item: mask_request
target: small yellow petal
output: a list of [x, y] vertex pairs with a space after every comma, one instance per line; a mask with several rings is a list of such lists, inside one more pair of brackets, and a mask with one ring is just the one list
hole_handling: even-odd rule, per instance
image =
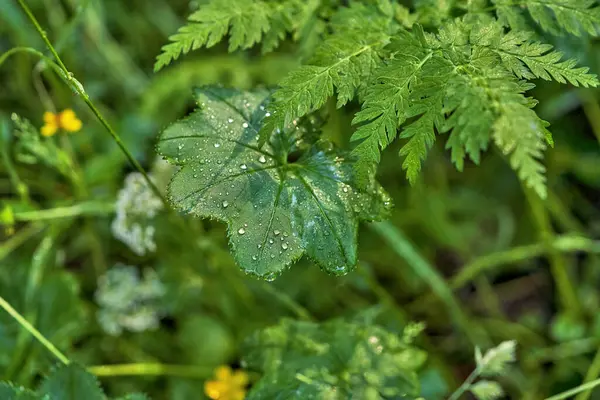
[[232, 371], [230, 367], [225, 365], [217, 368], [215, 374], [217, 380], [222, 381], [229, 381], [232, 377]]
[[57, 123], [56, 119], [57, 119], [55, 114], [51, 112], [45, 112], [43, 115], [43, 119], [45, 123], [45, 124], [49, 124], [56, 125]]
[[236, 390], [230, 390], [229, 395], [229, 399], [227, 400], [244, 400], [246, 392], [247, 391], [238, 389]]
[[46, 137], [49, 137], [54, 135], [57, 131], [57, 126], [54, 124], [45, 124], [41, 129], [41, 134]]
[[65, 130], [69, 132], [76, 132], [80, 130], [82, 126], [82, 123], [77, 117], [73, 110], [67, 109], [60, 113], [59, 118], [61, 127]]
[[242, 388], [246, 386], [248, 384], [249, 380], [248, 374], [244, 371], [238, 370], [233, 375], [231, 379], [233, 385], [234, 385], [238, 386]]
[[222, 398], [223, 394], [227, 391], [227, 386], [223, 382], [217, 381], [205, 381], [204, 388], [205, 392], [208, 397], [214, 400], [218, 400]]

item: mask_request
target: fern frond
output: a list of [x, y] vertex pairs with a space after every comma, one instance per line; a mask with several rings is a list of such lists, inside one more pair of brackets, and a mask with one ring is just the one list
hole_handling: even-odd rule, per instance
[[494, 126], [494, 140], [497, 146], [506, 154], [510, 154], [509, 158], [512, 168], [517, 171], [519, 178], [529, 187], [535, 190], [541, 198], [545, 198], [547, 194], [545, 183], [545, 168], [541, 161], [546, 145], [546, 137], [551, 134], [545, 129], [549, 124], [539, 118], [535, 112], [529, 106], [523, 102], [524, 97], [516, 101], [503, 104], [501, 108], [501, 114]]
[[182, 54], [204, 47], [211, 47], [220, 42], [227, 34], [229, 37], [229, 52], [249, 48], [262, 41], [262, 49], [264, 53], [274, 50], [287, 33], [301, 30], [309, 15], [320, 5], [318, 0], [305, 1], [299, 0], [284, 0], [276, 3], [260, 0], [212, 0], [190, 16], [188, 23], [180, 28], [177, 33], [168, 38], [172, 42], [164, 46], [161, 53], [157, 58], [154, 68], [156, 72], [176, 59]]
[[368, 164], [377, 164], [380, 160], [380, 151], [386, 148], [396, 137], [398, 126], [406, 121], [409, 104], [409, 98], [420, 75], [420, 71], [431, 57], [433, 53], [423, 46], [414, 36], [407, 32], [400, 32], [391, 45], [389, 49], [397, 49], [388, 64], [375, 72], [375, 83], [368, 88], [362, 109], [354, 116], [353, 124], [362, 124], [353, 135], [351, 139], [356, 145], [352, 153], [360, 164], [359, 170], [368, 168]]
[[575, 86], [594, 87], [598, 85], [598, 80], [595, 74], [588, 74], [589, 68], [585, 67], [577, 67], [577, 61], [573, 59], [562, 60], [562, 53], [552, 50], [552, 45], [531, 41], [530, 39], [533, 35], [527, 32], [519, 31], [511, 31], [501, 37], [499, 42], [491, 46], [500, 56], [504, 65], [519, 78], [530, 79], [539, 78], [550, 81], [554, 80], [560, 83], [570, 83]]
[[172, 43], [164, 46], [155, 64], [155, 71], [159, 70], [181, 55], [204, 46], [209, 47], [213, 46], [219, 42], [229, 33], [230, 37], [229, 51], [239, 48], [248, 48], [260, 41], [262, 36], [269, 28], [269, 15], [270, 7], [262, 1], [242, 0], [213, 0], [189, 16], [189, 23], [179, 29], [177, 33], [169, 38]]
[[280, 88], [273, 95], [274, 101], [270, 107], [271, 115], [268, 121], [262, 128], [260, 134], [262, 139], [267, 137], [276, 129], [289, 125], [292, 121], [318, 109], [337, 91], [337, 106], [341, 107], [353, 98], [357, 89], [362, 82], [381, 62], [380, 53], [389, 40], [389, 18], [384, 18], [374, 9], [359, 4], [352, 8], [345, 9], [341, 12], [362, 13], [362, 16], [338, 18], [345, 24], [337, 24], [336, 16], [332, 20], [332, 26], [336, 29], [317, 50], [310, 63], [302, 66], [288, 75], [280, 84]]
[[596, 37], [598, 33], [598, 26], [600, 23], [600, 6], [596, 6], [596, 0], [495, 0], [497, 11], [500, 18], [515, 30], [519, 29], [523, 29], [523, 20], [520, 9], [526, 9], [533, 20], [544, 30], [556, 35], [560, 35], [565, 31], [575, 35], [580, 36], [585, 32]]

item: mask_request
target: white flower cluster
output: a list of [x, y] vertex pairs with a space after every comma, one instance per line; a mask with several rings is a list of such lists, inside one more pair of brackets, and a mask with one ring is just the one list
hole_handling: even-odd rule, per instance
[[136, 267], [121, 264], [117, 264], [104, 275], [99, 278], [95, 298], [100, 308], [97, 315], [99, 323], [106, 333], [113, 335], [119, 335], [125, 330], [137, 332], [158, 328], [160, 318], [162, 314], [160, 303], [166, 291], [155, 272], [151, 270], [146, 270], [142, 280]]
[[130, 247], [132, 251], [141, 256], [147, 253], [156, 251], [156, 245], [154, 239], [155, 228], [152, 224], [152, 220], [163, 207], [161, 199], [154, 193], [140, 173], [135, 172], [127, 175], [124, 186], [119, 192], [116, 204], [116, 217], [113, 221], [111, 227], [114, 236], [121, 241]]

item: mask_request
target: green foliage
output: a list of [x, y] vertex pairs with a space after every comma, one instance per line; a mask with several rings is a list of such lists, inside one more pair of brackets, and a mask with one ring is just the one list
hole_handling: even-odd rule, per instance
[[[52, 399], [69, 390], [87, 391], [78, 398], [187, 400], [208, 397], [207, 384], [220, 393], [257, 398], [420, 398], [431, 400], [474, 398], [571, 398], [557, 393], [580, 382], [578, 400], [595, 397], [584, 389], [597, 384], [600, 293], [600, 182], [598, 62], [598, 1], [550, 0], [146, 0], [65, 1], [0, 1], [0, 380], [0, 399]], [[83, 127], [78, 133], [41, 136], [45, 111], [74, 109]], [[208, 138], [182, 137], [158, 144], [170, 149], [172, 165], [157, 159], [153, 148], [161, 131], [178, 133], [212, 136]], [[49, 384], [55, 358], [72, 364], [59, 367], [51, 397], [36, 389]], [[216, 96], [252, 100], [242, 116]], [[171, 193], [180, 195], [176, 208], [160, 198], [176, 170]], [[195, 93], [203, 105], [197, 110], [190, 88], [216, 84]], [[487, 349], [494, 343], [504, 343], [471, 359], [473, 346]], [[188, 194], [231, 176], [231, 180], [183, 199]], [[383, 215], [390, 219], [383, 224], [359, 224]], [[248, 268], [270, 280], [255, 279], [244, 274]], [[278, 218], [286, 224], [284, 228], [265, 229]], [[157, 187], [156, 192], [146, 180], [144, 170]], [[259, 244], [265, 256], [258, 266]], [[517, 358], [511, 340], [520, 343]], [[545, 201], [524, 186], [533, 186]], [[280, 203], [273, 202], [281, 186]]]
[[176, 59], [181, 55], [204, 46], [211, 47], [220, 42], [229, 33], [229, 51], [249, 48], [259, 42], [263, 41], [262, 52], [268, 52], [274, 50], [289, 31], [298, 34], [310, 13], [319, 3], [314, 0], [309, 1], [295, 0], [276, 1], [262, 0], [212, 0], [190, 15], [189, 23], [180, 28], [178, 32], [169, 38], [172, 43], [164, 46], [161, 53], [157, 58], [154, 68], [156, 72]]
[[[15, 386], [9, 383], [0, 382], [0, 398], [6, 400], [105, 400], [106, 398], [96, 378], [80, 366], [73, 364], [59, 366], [54, 369], [35, 392], [21, 387]], [[115, 400], [149, 400], [146, 396], [142, 394], [130, 394]]]
[[227, 222], [231, 247], [237, 262], [246, 272], [272, 279], [290, 264], [305, 254], [330, 273], [345, 274], [356, 264], [358, 220], [375, 220], [385, 215], [391, 204], [388, 196], [372, 177], [369, 189], [364, 190], [356, 186], [351, 161], [344, 153], [336, 150], [332, 144], [316, 138], [318, 126], [312, 121], [296, 123], [282, 131], [275, 131], [263, 149], [258, 147], [258, 132], [270, 114], [266, 111], [270, 93], [264, 90], [246, 93], [216, 88], [204, 88], [195, 92], [200, 109], [187, 118], [167, 128], [159, 140], [158, 152], [174, 164], [184, 166], [174, 177], [169, 186], [169, 198], [179, 210], [199, 216], [218, 219]]
[[334, 320], [320, 324], [287, 320], [253, 335], [246, 342], [244, 364], [251, 370], [260, 372], [262, 376], [249, 393], [248, 399], [284, 398], [289, 399], [326, 399], [353, 397], [372, 400], [390, 398], [415, 399], [420, 393], [418, 373], [426, 358], [426, 353], [404, 342], [397, 336], [378, 326]]
[[600, 22], [600, 6], [596, 5], [596, 0], [494, 0], [499, 18], [506, 23], [515, 29], [522, 29], [525, 25], [523, 12], [527, 10], [531, 18], [543, 29], [553, 34], [561, 34], [566, 31], [567, 32], [579, 36], [585, 33], [592, 35], [598, 35], [598, 25]]
[[72, 161], [68, 154], [62, 149], [58, 147], [55, 141], [51, 138], [42, 138], [38, 129], [28, 120], [22, 118], [16, 114], [12, 114], [12, 120], [15, 125], [15, 136], [17, 140], [15, 146], [16, 156], [19, 161], [29, 164], [33, 164], [42, 165], [56, 170], [65, 176], [69, 177], [73, 168]]
[[504, 394], [502, 387], [498, 383], [493, 381], [482, 380], [477, 382], [470, 387], [470, 390], [475, 396], [478, 400], [495, 400], [501, 398]]
[[[587, 87], [598, 85], [596, 76], [588, 73], [588, 68], [577, 67], [574, 59], [563, 60], [563, 56], [549, 45], [534, 40], [521, 15], [524, 6], [541, 27], [554, 33], [563, 30], [577, 35], [583, 30], [593, 34], [600, 19], [600, 7], [593, 7], [594, 1], [562, 0], [541, 0], [519, 3], [496, 0], [497, 19], [482, 10], [490, 10], [484, 1], [465, 2], [415, 1], [416, 17], [411, 23], [405, 10], [386, 1], [369, 3], [355, 2], [332, 11], [328, 33], [306, 62], [281, 81], [269, 109], [273, 116], [261, 127], [259, 145], [263, 145], [273, 132], [324, 106], [328, 99], [336, 94], [338, 108], [346, 105], [358, 92], [362, 106], [353, 121], [357, 128], [352, 137], [358, 180], [364, 183], [380, 160], [380, 152], [398, 137], [405, 140], [399, 155], [404, 159], [402, 165], [411, 184], [415, 183], [428, 152], [435, 142], [436, 134], [449, 132], [447, 147], [457, 168], [462, 171], [467, 157], [477, 165], [491, 141], [505, 154], [525, 185], [532, 188], [542, 197], [546, 197], [545, 168], [541, 162], [547, 142], [552, 142], [547, 124], [532, 110], [536, 103], [524, 94], [535, 86], [525, 82], [536, 78]], [[230, 17], [256, 13], [253, 5], [231, 0], [216, 13], [213, 2], [191, 16], [208, 15], [207, 20], [230, 21], [217, 16]], [[268, 31], [267, 16], [256, 16], [253, 30], [238, 21], [246, 41], [232, 33], [230, 51], [238, 47], [249, 47], [261, 41], [262, 31]], [[194, 48], [217, 43], [228, 30], [220, 28], [211, 42], [205, 33], [192, 34]], [[192, 46], [192, 41], [182, 41], [176, 53], [163, 53], [160, 67]], [[416, 21], [437, 28], [437, 34], [426, 33]], [[464, 17], [452, 19], [453, 7], [467, 12]], [[227, 8], [234, 5], [238, 7], [235, 12]], [[190, 30], [193, 24], [181, 29]], [[269, 10], [265, 4], [260, 10]]]

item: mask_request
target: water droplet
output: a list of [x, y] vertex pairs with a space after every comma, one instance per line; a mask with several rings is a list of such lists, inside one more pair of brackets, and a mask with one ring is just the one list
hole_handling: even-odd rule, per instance
[[343, 187], [343, 192], [346, 193], [348, 192], [348, 188], [347, 187]]
[[230, 124], [234, 122], [235, 121], [231, 118], [229, 118], [228, 120], [228, 124], [229, 122]]
[[221, 146], [220, 143], [214, 143], [214, 147], [217, 148], [219, 148]]
[[259, 249], [263, 247], [261, 246], [263, 245], [259, 244], [257, 246]]
[[242, 124], [243, 128], [248, 128], [249, 124], [246, 122], [245, 122]]
[[276, 236], [280, 234], [280, 231], [278, 230], [274, 230], [274, 235]]
[[247, 165], [245, 164], [241, 164], [240, 167], [242, 170], [246, 170], [247, 169]]
[[238, 234], [242, 235], [246, 233], [245, 229], [244, 228], [240, 228], [238, 231]]
[[276, 257], [274, 256], [276, 255], [272, 254], [269, 256], [273, 259]]
[[266, 112], [265, 115], [265, 117], [270, 117], [271, 115], [271, 113], [270, 112]]
[[223, 208], [227, 208], [229, 204], [228, 201], [223, 201], [222, 204]]
[[259, 162], [264, 164], [265, 162], [266, 164], [266, 159], [264, 155], [261, 155], [259, 158]]
[[258, 258], [256, 255], [253, 255], [252, 258], [252, 260], [256, 261]]
[[281, 246], [283, 250], [287, 250], [288, 249], [288, 245], [287, 243], [283, 243]]
[[272, 240], [271, 238], [269, 241], [270, 244], [273, 244], [274, 242], [273, 238]]

